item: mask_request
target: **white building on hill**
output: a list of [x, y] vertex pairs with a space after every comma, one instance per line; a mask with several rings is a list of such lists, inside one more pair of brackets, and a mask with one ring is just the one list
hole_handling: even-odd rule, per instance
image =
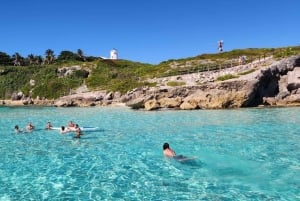
[[110, 59], [115, 60], [119, 59], [118, 58], [118, 54], [117, 49], [112, 49], [110, 52]]

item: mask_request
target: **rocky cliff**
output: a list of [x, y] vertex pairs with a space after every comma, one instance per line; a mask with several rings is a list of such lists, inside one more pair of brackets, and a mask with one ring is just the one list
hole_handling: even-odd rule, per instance
[[147, 110], [154, 110], [162, 108], [174, 108], [186, 110], [197, 109], [237, 108], [242, 107], [254, 107], [262, 105], [281, 106], [300, 105], [300, 56], [295, 56], [275, 62], [269, 65], [262, 65], [255, 66], [255, 71], [251, 73], [238, 78], [220, 82], [211, 82], [203, 84], [191, 86], [173, 87], [161, 87], [158, 89], [142, 89], [134, 91], [135, 96], [125, 104], [133, 108], [144, 108]]
[[[28, 100], [18, 104], [35, 104], [59, 106], [104, 106], [112, 104], [123, 104], [135, 109], [155, 110], [165, 108], [180, 109], [184, 110], [201, 109], [235, 108], [246, 107], [254, 107], [262, 105], [277, 106], [283, 106], [300, 105], [300, 55], [288, 58], [278, 61], [271, 60], [243, 65], [237, 67], [210, 72], [199, 73], [195, 75], [184, 75], [160, 79], [159, 83], [156, 79], [152, 81], [158, 83], [156, 87], [137, 88], [122, 95], [117, 92], [95, 91], [82, 93], [78, 93], [62, 97], [56, 100]], [[186, 85], [175, 87], [166, 86], [163, 80], [167, 81], [172, 79], [179, 80], [185, 79]], [[217, 75], [229, 74], [236, 74], [238, 78], [222, 81], [217, 81]], [[245, 75], [238, 74], [246, 70], [253, 72]], [[15, 104], [8, 102], [2, 101], [2, 104]], [[197, 81], [193, 82], [194, 77], [197, 77]], [[199, 78], [203, 78], [202, 82]]]

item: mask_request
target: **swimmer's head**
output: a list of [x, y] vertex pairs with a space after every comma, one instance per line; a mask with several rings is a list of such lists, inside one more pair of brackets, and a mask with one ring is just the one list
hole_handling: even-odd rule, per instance
[[163, 148], [163, 150], [168, 149], [169, 149], [169, 144], [168, 143], [164, 143]]

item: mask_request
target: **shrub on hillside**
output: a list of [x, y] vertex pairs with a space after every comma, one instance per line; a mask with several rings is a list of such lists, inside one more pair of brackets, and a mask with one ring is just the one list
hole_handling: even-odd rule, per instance
[[239, 75], [246, 75], [251, 73], [255, 71], [255, 69], [253, 69], [239, 73]]
[[231, 74], [226, 74], [226, 75], [218, 77], [217, 80], [219, 81], [223, 81], [231, 79], [237, 78], [239, 77]]
[[178, 86], [182, 86], [186, 84], [185, 82], [184, 82], [171, 81], [167, 83], [167, 86], [173, 86], [171, 87]]

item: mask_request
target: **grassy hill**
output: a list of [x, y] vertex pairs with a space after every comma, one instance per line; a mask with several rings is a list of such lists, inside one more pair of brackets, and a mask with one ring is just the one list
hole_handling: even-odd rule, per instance
[[86, 84], [90, 90], [100, 90], [117, 91], [124, 93], [134, 88], [142, 86], [150, 86], [155, 84], [151, 84], [146, 81], [149, 78], [160, 77], [212, 70], [220, 68], [225, 68], [238, 65], [238, 58], [243, 55], [247, 57], [246, 63], [258, 59], [262, 59], [271, 56], [279, 59], [293, 55], [300, 54], [300, 45], [295, 47], [273, 48], [266, 48], [256, 49], [256, 48], [236, 50], [215, 54], [203, 54], [198, 56], [175, 60], [171, 60], [165, 61], [157, 65], [148, 64], [123, 60], [107, 60], [99, 59], [95, 61], [86, 62], [73, 60], [55, 63], [51, 65], [35, 66], [0, 66], [0, 99], [10, 99], [14, 93], [22, 92], [26, 96], [45, 98], [50, 99], [69, 94], [71, 90], [74, 90], [83, 84]]
[[[104, 90], [125, 92], [136, 87], [151, 85], [143, 81], [144, 79], [155, 72], [157, 67], [152, 65], [122, 60], [103, 60], [99, 59], [98, 61], [88, 62], [67, 62], [62, 64], [58, 64], [41, 66], [28, 66], [24, 67], [20, 66], [4, 66], [0, 67], [0, 99], [9, 99], [13, 94], [21, 91], [25, 95], [35, 98], [38, 96], [42, 98], [57, 98], [61, 96], [69, 94], [71, 89], [72, 91], [85, 83], [91, 90]], [[68, 69], [72, 69], [75, 65], [78, 68], [68, 73], [67, 74]]]
[[198, 56], [181, 59], [175, 60], [171, 60], [165, 61], [159, 64], [159, 69], [165, 69], [160, 72], [160, 76], [164, 77], [165, 76], [171, 76], [181, 74], [199, 72], [218, 69], [223, 68], [233, 67], [234, 66], [239, 65], [239, 57], [244, 55], [246, 59], [245, 62], [249, 63], [253, 61], [263, 59], [272, 56], [276, 59], [279, 59], [295, 55], [300, 53], [300, 46], [293, 46], [295, 47], [273, 48], [260, 48], [238, 49], [226, 52], [214, 54], [202, 54]]

